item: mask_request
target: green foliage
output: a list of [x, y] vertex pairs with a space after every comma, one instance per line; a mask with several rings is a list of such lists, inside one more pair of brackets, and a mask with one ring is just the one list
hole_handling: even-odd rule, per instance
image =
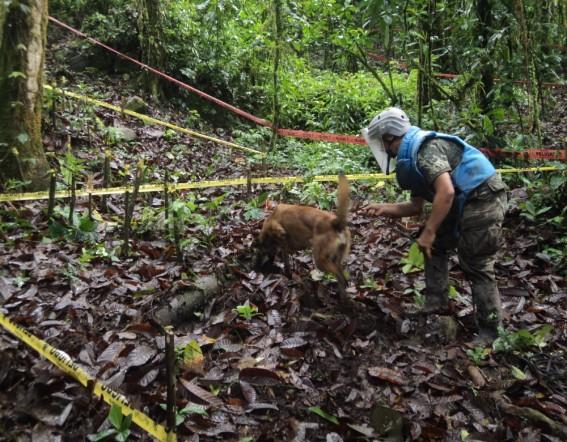
[[159, 235], [165, 231], [165, 208], [156, 208], [148, 206], [144, 206], [139, 216], [135, 221], [132, 227], [135, 231], [141, 234]]
[[407, 256], [401, 259], [400, 263], [403, 264], [402, 271], [405, 274], [419, 271], [424, 269], [424, 257], [423, 253], [419, 248], [418, 244], [415, 241], [410, 247], [409, 251]]
[[548, 224], [561, 231], [565, 231], [565, 221], [567, 214], [566, 205], [567, 207], [567, 170], [564, 165], [558, 165], [559, 171], [545, 174], [534, 174], [529, 177], [522, 175], [516, 178], [524, 185], [529, 198], [519, 204], [521, 211], [520, 215], [535, 224]]
[[31, 185], [31, 181], [27, 180], [24, 180], [24, 181], [12, 178], [10, 178], [3, 183], [2, 184], [6, 193], [17, 193], [25, 191], [25, 189], [30, 183]]
[[[196, 414], [207, 417], [208, 415], [205, 407], [201, 405], [197, 404], [189, 404], [183, 408], [176, 411], [176, 426], [181, 425], [185, 420], [187, 416], [192, 414]], [[162, 403], [160, 406], [163, 410], [167, 410], [167, 405]]]
[[6, 210], [0, 207], [0, 234], [6, 234], [18, 231], [24, 236], [30, 233], [34, 228], [30, 220], [20, 217], [16, 210]]
[[101, 243], [102, 244], [97, 244], [90, 248], [82, 248], [82, 253], [79, 259], [79, 263], [82, 265], [90, 264], [93, 260], [100, 259], [111, 263], [118, 262], [120, 260], [117, 254], [118, 252], [118, 247], [113, 248], [109, 250], [106, 248], [105, 244]]
[[546, 340], [553, 327], [547, 323], [533, 332], [523, 329], [519, 330], [515, 332], [511, 332], [501, 328], [499, 330], [499, 336], [493, 343], [493, 347], [495, 351], [508, 352], [525, 352], [535, 347], [540, 349], [546, 345]]
[[60, 165], [61, 173], [63, 177], [63, 180], [66, 186], [71, 186], [72, 178], [74, 175], [75, 177], [83, 171], [84, 167], [84, 161], [76, 157], [69, 148], [64, 156], [58, 157], [58, 161]]
[[415, 283], [415, 285], [404, 290], [404, 294], [413, 294], [414, 299], [414, 303], [419, 307], [425, 306], [426, 300], [425, 296], [423, 293], [425, 286], [423, 282], [419, 281]]
[[525, 217], [525, 218], [534, 223], [536, 223], [542, 215], [548, 212], [553, 207], [549, 206], [538, 208], [532, 201], [528, 200], [521, 203], [520, 206], [522, 210], [521, 216]]
[[295, 187], [290, 190], [290, 193], [298, 196], [301, 203], [307, 205], [317, 206], [324, 210], [331, 210], [336, 204], [336, 190], [331, 192], [327, 190], [323, 183], [315, 181], [309, 181], [301, 187]]
[[525, 372], [514, 366], [511, 366], [511, 372], [513, 376], [517, 379], [522, 381], [527, 379], [527, 374], [526, 376]]
[[[369, 74], [364, 72], [348, 73], [337, 73], [328, 71], [314, 72], [306, 70], [294, 71], [287, 72], [282, 81], [281, 114], [281, 124], [285, 127], [301, 128], [308, 130], [358, 134], [362, 127], [370, 121], [378, 111], [388, 106], [389, 102], [382, 89], [376, 84], [376, 80]], [[392, 77], [396, 87], [405, 98], [405, 102], [410, 102], [416, 86], [416, 79], [415, 75], [396, 74]]]
[[247, 301], [242, 305], [238, 305], [234, 310], [236, 312], [243, 318], [247, 320], [249, 320], [253, 317], [259, 314], [257, 306], [254, 305], [249, 303], [249, 300], [245, 300]]
[[448, 297], [451, 299], [456, 299], [459, 295], [459, 294], [456, 288], [452, 285], [449, 286]]
[[287, 165], [289, 167], [298, 168], [310, 174], [317, 175], [337, 174], [340, 170], [347, 174], [352, 173], [363, 173], [371, 171], [375, 172], [376, 168], [373, 169], [366, 166], [366, 164], [376, 165], [369, 149], [364, 146], [355, 146], [340, 144], [316, 142], [318, 143], [307, 143], [291, 139], [285, 139], [278, 148], [278, 151], [270, 155], [269, 159], [277, 164]]
[[247, 221], [258, 220], [264, 218], [264, 213], [263, 206], [268, 197], [268, 192], [262, 192], [257, 196], [253, 198], [249, 201], [244, 203], [244, 209], [243, 218]]
[[[54, 221], [49, 224], [48, 231], [48, 236], [53, 239], [66, 239], [74, 241], [95, 243], [98, 239], [97, 231], [98, 223], [96, 220], [92, 219], [86, 214], [74, 214], [73, 220], [73, 224], [70, 226], [58, 221]], [[55, 208], [55, 216], [65, 219], [68, 208]]]
[[478, 365], [489, 356], [491, 352], [490, 348], [479, 347], [475, 347], [471, 349], [468, 349], [466, 352], [470, 359], [477, 365]]
[[124, 416], [120, 407], [116, 405], [112, 405], [108, 418], [113, 427], [106, 430], [103, 430], [93, 435], [89, 435], [88, 439], [92, 441], [99, 441], [111, 436], [114, 436], [115, 441], [119, 442], [123, 442], [127, 440], [130, 434], [130, 428], [132, 421], [132, 415]]
[[308, 410], [309, 411], [336, 425], [338, 425], [339, 421], [337, 417], [326, 412], [319, 407], [309, 407]]
[[382, 289], [383, 287], [375, 280], [371, 277], [367, 277], [366, 279], [365, 277], [363, 284], [361, 284], [360, 288], [365, 288], [378, 291]]

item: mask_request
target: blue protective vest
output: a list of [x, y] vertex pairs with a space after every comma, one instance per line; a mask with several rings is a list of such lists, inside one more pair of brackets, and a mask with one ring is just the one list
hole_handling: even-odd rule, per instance
[[410, 190], [416, 195], [429, 199], [429, 186], [419, 168], [417, 164], [418, 152], [425, 142], [432, 138], [440, 138], [460, 144], [463, 148], [463, 155], [461, 161], [457, 167], [451, 171], [451, 178], [456, 192], [458, 213], [462, 213], [464, 206], [471, 191], [475, 189], [496, 173], [495, 169], [488, 159], [481, 152], [458, 137], [432, 131], [425, 131], [415, 126], [411, 126], [401, 142], [396, 161], [396, 171], [397, 181], [403, 189]]

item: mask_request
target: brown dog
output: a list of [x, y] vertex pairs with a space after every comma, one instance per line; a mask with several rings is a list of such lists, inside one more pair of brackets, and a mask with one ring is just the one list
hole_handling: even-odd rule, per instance
[[273, 261], [277, 252], [281, 250], [284, 260], [285, 271], [289, 276], [289, 253], [294, 251], [312, 248], [315, 265], [321, 270], [335, 275], [339, 284], [339, 291], [342, 297], [346, 297], [346, 280], [344, 274], [344, 264], [350, 250], [351, 238], [350, 232], [347, 226], [347, 216], [350, 199], [348, 181], [342, 173], [339, 177], [337, 209], [336, 214], [308, 206], [279, 204], [270, 216], [265, 220], [257, 242], [258, 250], [256, 265], [260, 267]]

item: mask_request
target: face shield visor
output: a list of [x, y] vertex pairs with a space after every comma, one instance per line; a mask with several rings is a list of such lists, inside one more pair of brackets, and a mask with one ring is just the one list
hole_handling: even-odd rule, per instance
[[363, 128], [361, 132], [366, 142], [370, 148], [379, 166], [383, 173], [387, 175], [390, 173], [394, 172], [396, 164], [396, 159], [391, 157], [386, 150], [383, 143], [382, 139], [379, 137], [370, 137], [368, 130], [368, 128]]

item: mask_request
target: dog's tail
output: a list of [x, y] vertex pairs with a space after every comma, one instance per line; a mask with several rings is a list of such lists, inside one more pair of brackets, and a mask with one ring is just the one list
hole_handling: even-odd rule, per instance
[[336, 218], [333, 222], [333, 226], [337, 230], [344, 230], [347, 225], [347, 219], [348, 211], [350, 203], [350, 191], [348, 181], [346, 177], [343, 173], [340, 173], [338, 180], [337, 207]]

